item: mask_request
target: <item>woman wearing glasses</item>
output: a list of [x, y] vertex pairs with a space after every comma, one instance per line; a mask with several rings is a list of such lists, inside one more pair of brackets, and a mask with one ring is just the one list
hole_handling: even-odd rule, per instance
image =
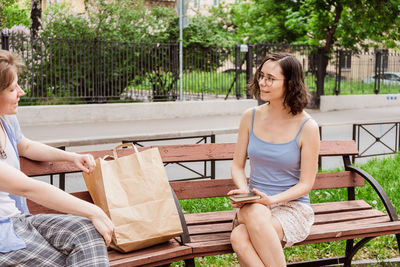
[[[28, 177], [19, 170], [19, 155], [35, 160], [44, 161], [56, 161], [60, 160], [74, 162], [82, 171], [91, 172], [95, 165], [92, 155], [82, 155], [63, 151], [29, 140], [22, 135], [16, 116], [19, 99], [25, 94], [18, 84], [18, 74], [23, 65], [19, 57], [5, 50], [0, 50], [0, 266], [109, 266], [106, 245], [110, 243], [113, 230], [112, 223], [103, 211], [94, 205], [74, 197], [49, 184]], [[49, 208], [80, 216], [47, 214], [30, 215], [26, 205], [25, 197]]]
[[[314, 220], [314, 215], [310, 205], [308, 194], [312, 188], [316, 176], [319, 147], [319, 132], [317, 123], [303, 110], [308, 103], [308, 94], [304, 81], [304, 76], [301, 64], [294, 56], [284, 53], [274, 53], [266, 56], [256, 71], [253, 82], [249, 86], [256, 98], [263, 100], [266, 104], [245, 111], [241, 119], [233, 163], [231, 169], [232, 177], [237, 189], [230, 191], [228, 195], [252, 192], [260, 196], [260, 199], [246, 202], [232, 202], [233, 208], [239, 208], [230, 239], [241, 266], [286, 266], [283, 248], [290, 246], [305, 239], [308, 235]], [[245, 164], [248, 156], [250, 163], [250, 179], [248, 184], [245, 173]]]

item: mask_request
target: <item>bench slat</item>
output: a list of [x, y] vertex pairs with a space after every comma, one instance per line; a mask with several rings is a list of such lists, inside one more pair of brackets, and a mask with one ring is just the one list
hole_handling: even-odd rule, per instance
[[191, 236], [191, 243], [201, 242], [205, 242], [221, 240], [229, 240], [231, 232], [230, 229], [228, 231], [221, 233], [206, 234], [196, 235]]
[[195, 254], [197, 253], [201, 253], [201, 255], [204, 255], [204, 253], [210, 253], [206, 255], [213, 255], [220, 254], [219, 251], [229, 251], [226, 253], [230, 253], [232, 252], [232, 248], [229, 239], [225, 240], [215, 240], [211, 241], [203, 242], [188, 243], [187, 246], [191, 247], [193, 249], [193, 253]]
[[343, 172], [339, 172], [319, 173], [317, 174], [315, 182], [313, 186], [313, 190], [319, 189], [338, 188], [353, 187], [364, 186], [364, 179], [358, 174], [349, 171], [345, 171]]
[[400, 231], [400, 221], [396, 221], [392, 222], [387, 222], [364, 225], [366, 224], [360, 225], [355, 224], [347, 227], [344, 227], [340, 229], [336, 229], [336, 231], [329, 230], [325, 230], [315, 233], [311, 236], [315, 240], [328, 238], [332, 240], [333, 239], [342, 237], [346, 236], [347, 237], [364, 236], [367, 234], [372, 234], [369, 236], [379, 236], [385, 233], [390, 233], [396, 231]]
[[235, 214], [235, 210], [231, 210], [227, 211], [208, 212], [189, 214], [185, 214], [185, 218], [187, 225], [192, 225], [196, 224], [196, 225], [209, 223], [211, 221], [218, 223], [223, 222], [232, 221]]
[[[236, 188], [232, 179], [218, 179], [214, 180], [204, 180], [192, 181], [188, 183], [184, 181], [171, 181], [170, 183], [176, 194], [179, 199], [190, 199], [210, 197], [216, 197], [225, 196], [231, 190]], [[362, 186], [364, 185], [364, 179], [359, 175], [346, 170], [345, 172], [319, 173], [317, 174], [313, 189], [340, 188]]]
[[[232, 160], [234, 153], [235, 143], [220, 143], [218, 144], [173, 145], [155, 146], [159, 148], [160, 153], [164, 163], [189, 162], [209, 160]], [[31, 176], [46, 175], [60, 173], [68, 173], [79, 172], [81, 171], [69, 162], [40, 162], [34, 161], [21, 157], [21, 169], [26, 175]], [[321, 141], [319, 156], [332, 156], [353, 155], [357, 155], [358, 152], [354, 141]], [[103, 150], [101, 151], [95, 151], [81, 152], [83, 153], [91, 153], [95, 158], [102, 157], [106, 155], [113, 155], [112, 150]], [[134, 149], [129, 148], [118, 150], [119, 157], [125, 156], [134, 153]], [[145, 150], [151, 147], [146, 147], [144, 148], [138, 148], [139, 151]]]
[[[338, 214], [336, 213], [315, 215], [315, 222], [312, 228], [313, 233], [319, 233], [322, 231], [336, 231], [341, 228], [362, 225], [367, 224], [365, 223], [387, 222], [388, 218], [386, 215], [379, 211], [373, 210], [368, 210], [368, 212], [362, 211], [355, 211], [345, 212]], [[210, 220], [208, 224], [196, 224], [188, 225], [188, 229], [191, 236], [193, 235], [197, 235], [215, 233], [230, 232], [232, 227], [232, 217], [226, 218], [231, 220], [227, 222], [215, 222]]]
[[342, 211], [362, 210], [367, 209], [373, 209], [371, 208], [373, 207], [363, 200], [353, 200], [349, 201], [343, 201], [331, 202], [315, 203], [311, 204], [311, 206], [315, 214], [319, 214], [335, 212]]
[[230, 232], [232, 228], [232, 221], [225, 223], [214, 223], [198, 225], [189, 225], [188, 228], [190, 235], [194, 235], [208, 233], [220, 233], [229, 231]]
[[320, 150], [319, 155], [322, 156], [341, 156], [345, 155], [349, 156], [352, 155], [356, 155], [358, 154], [358, 150], [356, 145], [354, 141], [352, 140], [348, 140], [344, 141], [340, 140], [341, 141], [321, 141], [320, 146]]
[[334, 212], [326, 214], [320, 214], [317, 216], [315, 216], [315, 220], [314, 224], [316, 225], [320, 224], [336, 222], [341, 222], [354, 220], [358, 220], [364, 218], [370, 218], [384, 216], [386, 215], [380, 211], [373, 209], [369, 209], [371, 210], [352, 211], [340, 212]]
[[164, 243], [147, 248], [128, 253], [121, 253], [113, 250], [109, 251], [109, 260], [111, 266], [140, 266], [161, 261], [172, 258], [182, 257], [191, 253], [192, 252], [191, 248], [186, 246], [181, 246], [176, 240], [172, 239], [168, 242]]
[[347, 221], [343, 221], [330, 223], [323, 224], [313, 225], [311, 229], [309, 239], [314, 239], [313, 235], [322, 231], [336, 231], [339, 229], [356, 225], [362, 225], [380, 223], [389, 222], [390, 220], [389, 216], [379, 216], [377, 217], [376, 217], [361, 219]]
[[[341, 212], [373, 209], [370, 205], [363, 200], [353, 200], [351, 201], [345, 201], [322, 203], [317, 203], [311, 204], [311, 206], [317, 216], [320, 214], [332, 213]], [[185, 214], [185, 218], [187, 225], [200, 224], [205, 224], [211, 221], [218, 223], [221, 222], [226, 222], [232, 220], [235, 212], [234, 210], [229, 210], [227, 211], [209, 212], [189, 214]]]
[[[32, 214], [45, 213], [49, 214], [50, 213], [56, 214], [60, 214], [61, 212], [50, 209], [39, 204], [28, 199], [27, 198], [27, 203], [29, 210], [31, 213]], [[80, 192], [70, 193], [74, 196], [89, 202], [93, 203], [93, 201], [88, 191], [82, 191], [84, 192]]]

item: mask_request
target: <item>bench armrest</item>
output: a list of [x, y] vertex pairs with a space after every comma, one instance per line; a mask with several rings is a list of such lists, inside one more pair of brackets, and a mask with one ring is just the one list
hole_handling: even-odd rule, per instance
[[392, 221], [397, 221], [398, 217], [393, 205], [386, 193], [380, 184], [369, 174], [365, 171], [358, 167], [352, 166], [353, 165], [348, 165], [344, 168], [348, 171], [352, 171], [357, 173], [365, 179], [372, 186], [379, 196], [383, 203], [386, 209], [391, 220]]
[[179, 215], [182, 228], [183, 232], [181, 235], [181, 245], [192, 242], [191, 241], [190, 236], [185, 218], [181, 207], [178, 199], [173, 189], [171, 188], [172, 193], [177, 210]]

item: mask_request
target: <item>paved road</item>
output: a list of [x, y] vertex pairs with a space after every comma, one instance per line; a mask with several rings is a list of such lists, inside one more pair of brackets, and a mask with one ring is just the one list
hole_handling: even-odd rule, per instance
[[[55, 127], [42, 125], [28, 126], [21, 126], [25, 136], [32, 139], [50, 143], [58, 140], [73, 139], [77, 140], [82, 139], [91, 140], [100, 136], [112, 140], [112, 137], [135, 135], [141, 136], [163, 134], [175, 132], [188, 132], [201, 131], [205, 129], [213, 129], [222, 133], [224, 132], [230, 134], [221, 134], [216, 136], [216, 142], [236, 142], [235, 130], [239, 125], [240, 116], [208, 116], [204, 117], [183, 118], [171, 120], [143, 120], [139, 121], [74, 124], [60, 124]], [[390, 107], [388, 108], [360, 109], [325, 112], [314, 110], [307, 110], [322, 127], [322, 140], [347, 140], [352, 139], [352, 123], [381, 122], [400, 122], [400, 107]], [[381, 140], [392, 146], [396, 136], [395, 129], [390, 129], [389, 125], [382, 124], [369, 127], [368, 130], [379, 136], [389, 131]], [[82, 191], [85, 187], [82, 178], [78, 175], [68, 175], [66, 184], [67, 192]], [[77, 146], [66, 148], [71, 151], [86, 151], [112, 148], [119, 143], [108, 143], [85, 146]], [[179, 179], [189, 175], [184, 169], [173, 166], [166, 166], [169, 179]], [[230, 178], [230, 162], [218, 162], [216, 170], [217, 177]], [[323, 169], [335, 168], [343, 165], [340, 158], [325, 158], [322, 163]], [[360, 152], [368, 147], [374, 139], [364, 130], [361, 134], [364, 140], [360, 144]], [[193, 140], [176, 140], [165, 142], [151, 142], [147, 145], [165, 144], [193, 143]], [[381, 153], [387, 151], [384, 145], [376, 144], [367, 152]], [[202, 170], [202, 163], [192, 163], [192, 167]], [[363, 162], [369, 158], [357, 159], [356, 163]], [[47, 177], [41, 179], [48, 181]]]

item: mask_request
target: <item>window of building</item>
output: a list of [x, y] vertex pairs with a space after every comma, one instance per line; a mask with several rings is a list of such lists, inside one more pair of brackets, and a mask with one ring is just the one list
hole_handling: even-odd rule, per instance
[[196, 10], [200, 8], [200, 0], [194, 0], [194, 9], [196, 9]]
[[351, 68], [351, 61], [352, 55], [351, 57], [351, 52], [341, 52], [340, 64], [340, 68], [343, 70], [350, 70]]
[[388, 50], [386, 49], [380, 49], [375, 51], [374, 63], [374, 67], [379, 70], [379, 69], [383, 70], [387, 70], [388, 66]]

